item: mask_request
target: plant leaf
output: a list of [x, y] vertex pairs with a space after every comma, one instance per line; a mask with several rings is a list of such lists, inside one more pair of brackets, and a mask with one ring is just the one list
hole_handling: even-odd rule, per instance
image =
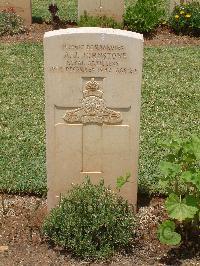
[[199, 206], [199, 199], [194, 196], [190, 195], [189, 195], [185, 197], [184, 201], [188, 206], [192, 206], [197, 208], [198, 210]]
[[189, 171], [185, 171], [187, 172], [183, 172], [181, 176], [182, 179], [186, 182], [191, 183], [197, 187], [199, 191], [200, 189], [200, 171], [196, 172], [198, 173], [193, 173]]
[[192, 136], [193, 146], [193, 151], [198, 161], [199, 159], [200, 161], [200, 138], [196, 136]]
[[121, 176], [117, 178], [117, 184], [116, 185], [117, 189], [121, 189], [128, 181], [131, 175], [130, 173], [127, 173], [126, 176]]
[[158, 229], [158, 236], [161, 243], [171, 245], [176, 245], [180, 244], [181, 240], [181, 235], [175, 232], [175, 223], [173, 221], [167, 220], [160, 224], [160, 225]]
[[198, 211], [198, 208], [194, 206], [190, 205], [188, 205], [189, 203], [185, 201], [187, 200], [182, 201], [176, 194], [173, 193], [169, 195], [169, 196], [165, 203], [165, 206], [169, 215], [170, 218], [175, 219], [176, 219], [181, 222], [185, 220], [186, 219], [193, 219], [195, 215]]
[[159, 166], [162, 173], [164, 174], [165, 178], [169, 177], [168, 178], [170, 179], [174, 177], [181, 172], [181, 166], [177, 164], [165, 161], [162, 161]]

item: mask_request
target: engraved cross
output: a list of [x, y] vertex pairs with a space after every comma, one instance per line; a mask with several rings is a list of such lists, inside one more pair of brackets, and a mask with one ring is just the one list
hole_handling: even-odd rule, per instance
[[122, 121], [122, 116], [121, 112], [108, 108], [103, 97], [103, 92], [100, 88], [100, 84], [94, 79], [96, 78], [91, 78], [85, 85], [83, 92], [83, 97], [81, 101], [81, 107], [71, 110], [67, 110], [63, 118], [67, 124], [82, 124], [83, 128], [82, 133], [82, 173], [86, 174], [95, 173], [102, 173], [101, 161], [102, 147], [101, 143], [102, 135], [102, 125], [120, 125]]

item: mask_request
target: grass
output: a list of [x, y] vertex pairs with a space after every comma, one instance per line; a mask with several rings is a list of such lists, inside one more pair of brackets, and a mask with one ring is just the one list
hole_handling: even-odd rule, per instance
[[[55, 1], [59, 9], [58, 14], [61, 19], [71, 21], [76, 21], [77, 19], [77, 6], [78, 0], [67, 0], [65, 1], [61, 0], [57, 0]], [[49, 21], [51, 17], [49, 12], [48, 9], [50, 3], [51, 5], [52, 1], [50, 0], [32, 0], [32, 13], [33, 19], [37, 20], [37, 18], [42, 18], [43, 21]]]
[[1, 64], [0, 71], [0, 76], [2, 79], [0, 90], [0, 95], [1, 103], [0, 108], [1, 116], [0, 120], [1, 130], [0, 141], [1, 145], [0, 156], [0, 189], [15, 192], [26, 192], [40, 194], [46, 191], [45, 164], [45, 148], [44, 143], [45, 139], [44, 124], [44, 99], [43, 76], [43, 54], [41, 45], [29, 45], [21, 44], [19, 45], [0, 45], [0, 60]]
[[169, 139], [175, 136], [187, 137], [190, 134], [200, 134], [200, 126], [199, 122], [200, 112], [200, 93], [199, 89], [200, 79], [199, 73], [200, 69], [199, 59], [200, 61], [199, 47], [187, 48], [178, 48], [173, 47], [169, 48], [146, 48], [144, 59], [144, 73], [142, 91], [142, 104], [141, 127], [140, 171], [140, 184], [143, 190], [145, 188], [155, 191], [159, 190], [157, 183], [159, 175], [158, 165], [164, 154], [162, 148], [158, 144], [159, 141]]
[[[0, 97], [1, 101], [0, 110], [1, 114], [0, 119], [1, 132], [0, 137], [0, 191], [7, 191], [27, 193], [32, 193], [41, 195], [46, 193], [45, 156], [45, 137], [44, 104], [43, 65], [43, 48], [41, 44], [0, 44], [0, 76], [2, 80], [0, 84]], [[145, 190], [158, 192], [157, 177], [159, 176], [158, 165], [163, 156], [162, 148], [158, 144], [158, 140], [163, 139], [170, 138], [174, 135], [186, 136], [191, 133], [199, 134], [200, 128], [199, 124], [200, 110], [199, 102], [200, 102], [199, 90], [200, 78], [199, 74], [200, 70], [200, 56], [198, 47], [186, 48], [145, 48], [144, 69], [142, 92], [141, 136], [140, 145], [140, 170], [139, 179], [140, 189]]]

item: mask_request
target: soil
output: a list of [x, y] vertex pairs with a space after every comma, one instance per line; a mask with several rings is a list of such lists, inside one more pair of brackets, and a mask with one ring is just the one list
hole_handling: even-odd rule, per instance
[[0, 266], [16, 266], [20, 265], [27, 266], [35, 266], [39, 265], [48, 266], [61, 265], [66, 266], [75, 265], [115, 265], [119, 266], [124, 265], [147, 265], [200, 265], [200, 243], [195, 242], [188, 246], [170, 247], [160, 244], [157, 238], [157, 227], [160, 222], [167, 217], [163, 205], [165, 199], [159, 198], [154, 198], [148, 199], [144, 203], [144, 196], [141, 197], [142, 201], [139, 198], [139, 203], [137, 217], [138, 222], [137, 226], [135, 243], [127, 254], [116, 254], [110, 261], [99, 263], [82, 261], [74, 257], [68, 252], [58, 247], [49, 245], [42, 237], [41, 232], [41, 226], [47, 213], [46, 200], [31, 196], [19, 196], [5, 195], [0, 206]]
[[[144, 42], [146, 46], [189, 46], [200, 45], [200, 38], [194, 37], [177, 35], [172, 32], [166, 27], [159, 27], [156, 32], [150, 36], [145, 36], [145, 40]], [[7, 36], [0, 37], [0, 42], [8, 43], [29, 42], [41, 42], [43, 41], [43, 37], [45, 32], [53, 30], [52, 24], [48, 24], [44, 23], [41, 24], [33, 23], [26, 33], [20, 34], [19, 35]], [[76, 27], [76, 25], [74, 24], [67, 24], [63, 26], [65, 27], [64, 28], [72, 27]]]
[[[153, 198], [149, 199], [144, 196], [140, 196], [139, 200], [137, 217], [138, 223], [136, 233], [135, 243], [128, 254], [116, 254], [111, 261], [99, 263], [82, 261], [74, 257], [69, 253], [59, 247], [51, 246], [41, 237], [41, 226], [47, 213], [46, 200], [32, 196], [24, 196], [2, 195], [2, 200], [0, 203], [0, 266], [16, 266], [20, 265], [29, 266], [48, 266], [61, 265], [66, 266], [75, 265], [114, 265], [118, 266], [141, 265], [181, 265], [185, 266], [194, 265], [200, 265], [200, 241], [198, 236], [197, 241], [189, 242], [187, 246], [171, 247], [160, 244], [157, 238], [157, 225], [167, 217], [163, 206], [164, 198]], [[145, 37], [145, 46], [196, 46], [200, 45], [200, 38], [196, 38], [187, 36], [178, 36], [171, 32], [166, 28], [159, 28], [155, 34], [151, 36]], [[44, 32], [52, 30], [51, 24], [35, 24], [32, 25], [27, 33], [13, 36], [8, 36], [0, 37], [0, 42], [7, 43], [32, 42], [42, 42]], [[75, 25], [66, 25], [66, 27], [70, 27]]]

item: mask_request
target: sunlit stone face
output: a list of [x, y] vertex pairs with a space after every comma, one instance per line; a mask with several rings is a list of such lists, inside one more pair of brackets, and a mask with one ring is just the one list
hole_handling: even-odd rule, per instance
[[140, 34], [119, 30], [95, 28], [77, 28], [57, 31], [46, 33], [44, 39], [45, 71], [46, 111], [47, 161], [48, 193], [48, 208], [50, 209], [57, 204], [61, 194], [65, 193], [71, 188], [71, 184], [81, 183], [87, 175], [95, 183], [104, 177], [105, 183], [115, 189], [117, 177], [124, 175], [129, 172], [131, 174], [130, 181], [121, 190], [121, 195], [135, 205], [137, 197], [137, 175], [139, 136], [140, 98], [141, 79], [142, 75], [143, 43], [143, 39]]

